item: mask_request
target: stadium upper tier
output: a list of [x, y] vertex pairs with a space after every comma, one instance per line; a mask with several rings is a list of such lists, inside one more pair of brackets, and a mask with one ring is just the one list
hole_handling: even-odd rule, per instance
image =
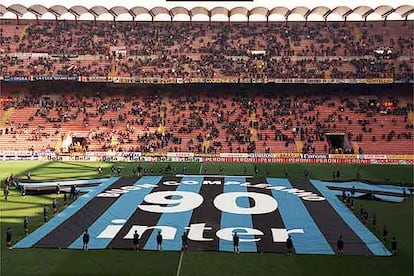
[[[331, 15], [346, 21], [350, 15], [358, 16], [363, 20], [367, 20], [371, 15], [375, 15], [386, 21], [389, 16], [395, 18], [402, 19], [406, 19], [414, 13], [414, 6], [404, 4], [394, 8], [388, 5], [383, 5], [372, 8], [365, 5], [369, 4], [365, 2], [361, 6], [356, 3], [352, 3], [353, 8], [346, 6], [339, 6], [331, 8], [315, 3], [306, 3], [312, 7], [298, 6], [291, 8], [285, 7], [281, 0], [276, 7], [255, 6], [250, 8], [240, 6], [231, 8], [219, 7], [221, 6], [207, 8], [209, 5], [193, 7], [178, 6], [170, 8], [160, 6], [149, 8], [142, 6], [136, 6], [131, 8], [127, 8], [122, 6], [115, 6], [109, 8], [99, 5], [90, 8], [80, 5], [69, 7], [62, 6], [58, 1], [54, 1], [59, 3], [48, 8], [38, 4], [25, 6], [20, 4], [14, 4], [7, 7], [0, 3], [0, 17], [6, 18], [8, 12], [19, 19], [28, 14], [42, 19], [46, 15], [52, 15], [57, 19], [61, 19], [65, 15], [70, 15], [75, 20], [79, 20], [82, 16], [87, 15], [92, 16], [95, 20], [105, 15], [109, 15], [114, 21], [119, 19], [120, 16], [127, 15], [129, 20], [133, 21], [142, 16], [155, 20], [160, 16], [165, 16], [172, 21], [178, 17], [183, 16], [191, 21], [197, 21], [193, 17], [202, 16], [206, 17], [210, 20], [216, 16], [223, 16], [226, 20], [231, 21], [233, 16], [241, 16], [245, 18], [245, 21], [250, 21], [250, 17], [259, 16], [262, 21], [274, 20], [273, 16], [278, 16], [284, 20], [289, 20], [292, 15], [299, 15], [303, 21], [307, 21], [310, 16], [318, 16], [320, 21], [330, 20]], [[387, 1], [395, 5], [396, 1]], [[110, 2], [103, 5], [112, 4]]]
[[2, 19], [1, 24], [0, 48], [1, 76], [26, 76], [31, 75], [54, 76], [58, 75], [73, 76], [174, 78], [217, 78], [221, 77], [251, 79], [275, 78], [340, 79], [390, 78], [399, 81], [412, 81], [414, 60], [413, 55], [413, 21], [323, 22], [254, 22], [247, 23], [205, 22], [149, 22], [20, 20], [19, 25], [16, 20], [8, 20]]
[[45, 82], [44, 83], [22, 84], [2, 83], [4, 106], [0, 118], [0, 150], [71, 151], [109, 151], [223, 153], [276, 153], [280, 152], [301, 153], [318, 153], [413, 154], [413, 102], [412, 87], [408, 85], [353, 86], [349, 85], [334, 86], [254, 85], [206, 85], [190, 86], [182, 85], [166, 87], [140, 85], [136, 86], [68, 83], [64, 84]]

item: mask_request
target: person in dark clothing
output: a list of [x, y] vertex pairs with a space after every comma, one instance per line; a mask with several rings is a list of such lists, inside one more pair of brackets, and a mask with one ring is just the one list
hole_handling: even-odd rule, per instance
[[258, 175], [259, 169], [258, 171], [258, 167], [255, 163], [254, 167], [254, 171], [256, 176]]
[[339, 179], [340, 177], [340, 172], [338, 169], [336, 173], [336, 178]]
[[188, 247], [188, 233], [189, 232], [185, 231], [182, 236], [181, 238], [182, 240], [182, 249], [180, 250], [184, 251], [187, 251]]
[[79, 192], [76, 187], [76, 185], [72, 186], [74, 187], [74, 192], [73, 190], [74, 193], [73, 198], [76, 199], [78, 198]]
[[84, 251], [88, 250], [88, 245], [90, 237], [89, 236], [88, 230], [86, 229], [83, 235], [83, 250], [86, 250]]
[[117, 169], [117, 174], [120, 175], [121, 175], [121, 168], [119, 166]]
[[52, 203], [52, 207], [54, 214], [56, 214], [58, 209], [57, 208], [57, 203], [58, 205], [57, 199], [54, 199]]
[[355, 186], [352, 186], [351, 191], [351, 197], [354, 197], [355, 191]]
[[135, 232], [133, 236], [133, 245], [135, 250], [138, 251], [139, 249], [139, 233], [138, 235], [137, 230], [135, 230]]
[[388, 231], [385, 225], [383, 227], [382, 237], [385, 244], [386, 240], [387, 242], [388, 232]]
[[135, 167], [132, 168], [133, 176], [136, 176], [137, 174], [137, 168]]
[[142, 167], [140, 166], [137, 167], [138, 176], [140, 176], [142, 171]]
[[233, 243], [234, 253], [238, 253], [236, 254], [240, 253], [239, 248], [239, 235], [238, 237], [237, 233], [236, 231], [233, 235]]
[[363, 217], [363, 220], [364, 224], [368, 224], [369, 215], [368, 211], [365, 210]]
[[29, 223], [28, 219], [29, 218], [25, 217], [23, 222], [24, 226], [24, 231], [26, 236], [27, 236], [29, 229], [28, 231]]
[[75, 191], [76, 189], [75, 185], [72, 185], [70, 190], [70, 194], [69, 199], [73, 199], [75, 195]]
[[376, 221], [376, 216], [377, 215], [373, 214], [372, 219], [372, 225], [374, 230], [376, 230], [377, 220]]
[[98, 168], [98, 175], [101, 176], [102, 176], [103, 172], [103, 169], [100, 165]]
[[361, 207], [360, 210], [360, 219], [363, 220], [365, 211], [364, 208]]
[[43, 211], [44, 222], [47, 222], [47, 209], [45, 205]]
[[158, 251], [162, 251], [162, 244], [163, 238], [161, 232], [162, 231], [158, 231], [158, 233], [156, 237], [157, 245], [157, 249]]
[[64, 197], [63, 201], [64, 199], [64, 205], [68, 204], [67, 203], [67, 195], [65, 191], [63, 197]]
[[12, 244], [12, 232], [11, 228], [7, 228], [6, 237], [6, 246], [9, 248], [11, 248]]
[[337, 254], [339, 255], [343, 255], [344, 245], [344, 243], [342, 239], [342, 236], [340, 235], [337, 242]]
[[287, 255], [292, 255], [293, 253], [293, 243], [290, 235], [289, 234], [287, 241], [286, 240]]
[[397, 247], [398, 243], [395, 236], [394, 236], [391, 243], [391, 248], [393, 256], [396, 256], [397, 254]]
[[7, 184], [4, 189], [4, 195], [5, 201], [8, 201], [9, 190], [9, 186]]

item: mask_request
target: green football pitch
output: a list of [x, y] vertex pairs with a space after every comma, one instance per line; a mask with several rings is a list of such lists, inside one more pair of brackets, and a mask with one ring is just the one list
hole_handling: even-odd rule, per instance
[[[51, 206], [51, 202], [57, 195], [20, 196], [19, 192], [12, 189], [7, 203], [2, 197], [0, 203], [1, 221], [1, 275], [161, 275], [342, 275], [413, 275], [413, 201], [411, 197], [401, 203], [391, 203], [363, 200], [355, 200], [355, 206], [363, 206], [371, 214], [377, 214], [378, 225], [386, 224], [393, 235], [398, 238], [399, 247], [397, 256], [389, 257], [361, 256], [339, 256], [303, 255], [288, 256], [277, 254], [244, 253], [237, 255], [219, 252], [187, 252], [183, 254], [179, 252], [138, 252], [127, 250], [92, 250], [88, 251], [48, 249], [7, 249], [5, 242], [5, 234], [8, 227], [12, 227], [14, 243], [23, 238], [23, 217], [28, 216], [30, 223], [29, 231], [32, 231], [43, 223], [43, 205]], [[290, 164], [258, 164], [259, 176], [285, 177], [285, 171], [291, 179], [303, 178], [304, 170], [308, 170], [310, 179], [332, 180], [332, 172], [340, 169], [342, 181], [354, 179], [358, 171], [363, 180], [381, 184], [387, 183], [408, 186], [413, 186], [413, 166], [408, 166]], [[96, 168], [101, 165], [104, 169], [104, 176], [110, 176], [110, 166], [122, 167], [122, 176], [133, 176], [132, 168], [138, 163], [60, 162], [14, 161], [0, 162], [0, 178], [2, 182], [11, 173], [22, 178], [29, 170], [34, 180], [70, 179], [77, 178], [82, 179], [98, 177]], [[254, 164], [218, 163], [170, 163], [180, 174], [186, 166], [185, 174], [212, 174], [245, 175], [244, 170], [250, 175], [254, 175]], [[166, 163], [143, 163], [140, 165], [148, 169], [148, 174], [160, 174], [159, 170], [165, 168]], [[59, 206], [63, 206], [61, 195], [58, 199]], [[219, 167], [224, 166], [224, 172], [220, 173]], [[378, 235], [381, 233], [372, 230]]]

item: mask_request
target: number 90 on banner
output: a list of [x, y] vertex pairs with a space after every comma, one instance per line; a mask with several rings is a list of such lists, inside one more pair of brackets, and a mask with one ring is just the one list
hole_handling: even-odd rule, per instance
[[[215, 207], [222, 212], [237, 214], [261, 214], [270, 213], [276, 210], [278, 206], [277, 201], [271, 196], [264, 194], [252, 192], [230, 192], [228, 193], [223, 193], [215, 197], [213, 201]], [[180, 191], [163, 191], [159, 192], [155, 192], [147, 195], [144, 199], [145, 204], [142, 204], [138, 206], [141, 210], [154, 213], [174, 213], [190, 211], [200, 206], [204, 200], [200, 194], [192, 192]], [[254, 200], [252, 206], [239, 206], [237, 202], [241, 198], [248, 198]]]

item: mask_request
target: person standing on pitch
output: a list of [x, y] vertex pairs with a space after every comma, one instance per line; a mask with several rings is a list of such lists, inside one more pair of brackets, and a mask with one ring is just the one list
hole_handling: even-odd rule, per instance
[[239, 248], [239, 235], [238, 237], [237, 233], [236, 231], [233, 235], [233, 243], [234, 253], [240, 254], [238, 253], [240, 253]]
[[89, 236], [88, 229], [86, 229], [83, 235], [83, 250], [87, 251], [88, 250]]
[[5, 201], [8, 201], [9, 187], [9, 185], [7, 184], [5, 184], [4, 189], [4, 195]]
[[158, 251], [162, 251], [162, 244], [163, 238], [161, 232], [161, 230], [159, 230], [157, 235], [156, 237], [157, 245], [157, 249]]
[[45, 205], [43, 211], [44, 222], [47, 222], [47, 209]]
[[182, 236], [181, 239], [182, 237], [182, 248], [181, 250], [183, 251], [187, 251], [188, 247], [188, 233], [189, 232], [185, 231]]
[[24, 230], [26, 237], [28, 233], [29, 222], [27, 217], [26, 215], [23, 222], [24, 226]]
[[135, 250], [138, 251], [139, 249], [139, 233], [138, 235], [137, 230], [135, 230], [135, 232], [133, 236], [133, 245]]
[[343, 255], [344, 243], [342, 239], [342, 236], [340, 235], [338, 240], [337, 243], [337, 255]]
[[11, 228], [7, 228], [6, 237], [6, 244], [9, 249], [11, 249], [12, 243], [12, 232]]
[[286, 242], [287, 254], [288, 255], [292, 255], [293, 251], [293, 243], [290, 235], [288, 235], [288, 238]]
[[397, 255], [397, 247], [398, 243], [395, 236], [392, 239], [391, 245], [392, 255], [395, 256]]
[[58, 205], [57, 199], [54, 199], [52, 203], [52, 208], [55, 215], [57, 212], [57, 203]]

